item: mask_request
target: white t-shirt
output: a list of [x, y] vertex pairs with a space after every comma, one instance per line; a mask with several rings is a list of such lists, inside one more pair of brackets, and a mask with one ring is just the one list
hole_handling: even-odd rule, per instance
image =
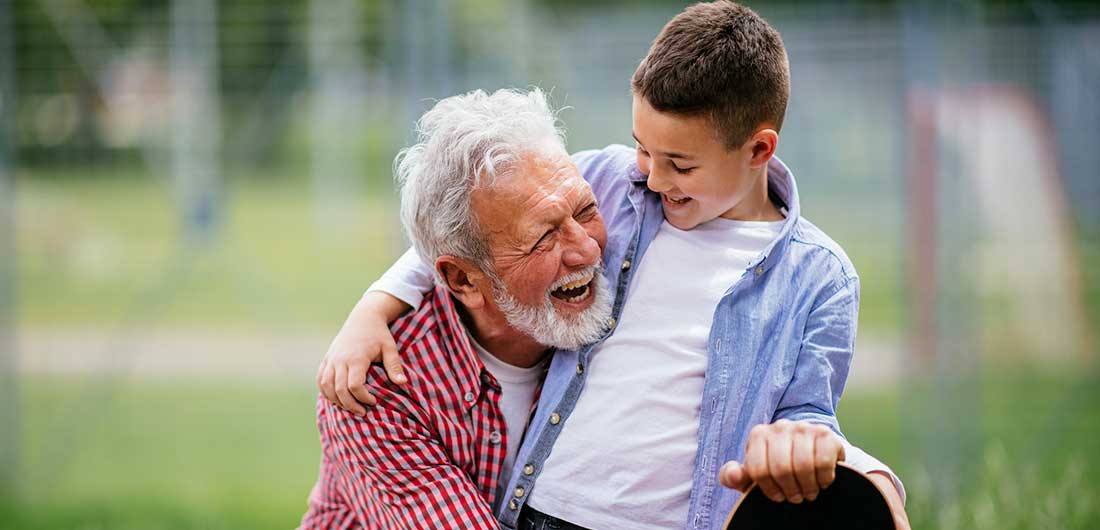
[[685, 232], [664, 221], [637, 269], [616, 332], [592, 352], [585, 387], [543, 467], [529, 502], [534, 509], [588, 528], [636, 530], [682, 528], [686, 522], [698, 439], [698, 420], [707, 363], [707, 345], [714, 312], [720, 299], [779, 233], [784, 222], [750, 222], [717, 218]]
[[468, 333], [471, 343], [486, 369], [500, 384], [502, 392], [500, 406], [505, 419], [507, 434], [506, 455], [499, 482], [497, 499], [508, 498], [502, 492], [507, 486], [521, 441], [529, 420], [535, 394], [548, 357], [530, 368], [524, 368], [505, 363], [487, 351]]

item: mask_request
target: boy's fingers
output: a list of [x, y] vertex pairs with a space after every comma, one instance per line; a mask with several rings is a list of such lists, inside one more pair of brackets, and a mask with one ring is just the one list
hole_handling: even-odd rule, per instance
[[802, 502], [802, 496], [793, 472], [791, 431], [787, 429], [781, 429], [773, 432], [773, 436], [768, 439], [768, 468], [773, 479], [779, 486], [785, 499], [796, 504]]
[[811, 501], [816, 499], [819, 489], [816, 476], [815, 457], [815, 437], [811, 432], [798, 431], [793, 436], [792, 458], [795, 478], [804, 498]]
[[339, 404], [335, 389], [334, 383], [335, 379], [335, 367], [330, 363], [326, 363], [325, 370], [321, 380], [320, 386], [322, 394], [325, 396], [325, 399], [334, 404]]
[[720, 483], [729, 488], [744, 492], [748, 490], [752, 483], [751, 479], [749, 478], [748, 474], [740, 463], [735, 461], [731, 461], [720, 467], [719, 475]]
[[757, 484], [767, 497], [777, 502], [783, 501], [783, 494], [780, 488], [772, 478], [768, 468], [768, 445], [765, 437], [766, 427], [758, 424], [750, 433], [750, 440], [746, 452], [744, 470], [748, 472], [750, 479]]
[[365, 415], [366, 411], [355, 399], [349, 389], [347, 384], [348, 380], [347, 367], [340, 363], [335, 363], [335, 386], [338, 399], [337, 405], [347, 411], [360, 416]]
[[[349, 390], [357, 402], [367, 406], [371, 406], [372, 407], [377, 405], [377, 397], [372, 394], [364, 384], [360, 384], [359, 386], [350, 387]], [[365, 409], [360, 409], [364, 412], [358, 413], [361, 417], [366, 413]]]
[[366, 371], [366, 366], [357, 364], [349, 366], [347, 384], [351, 393], [358, 402], [371, 406], [377, 405], [377, 398], [371, 393], [370, 393], [365, 385]]
[[404, 371], [403, 364], [394, 344], [390, 343], [383, 346], [382, 353], [382, 361], [388, 377], [393, 384], [402, 385], [409, 381]]
[[327, 369], [328, 365], [326, 355], [322, 360], [319, 366], [316, 376], [315, 381], [317, 386], [319, 390], [323, 391], [323, 383], [324, 375]]
[[818, 485], [822, 489], [827, 488], [835, 480], [836, 466], [837, 462], [844, 459], [844, 450], [842, 445], [835, 436], [818, 437], [815, 441], [815, 471]]

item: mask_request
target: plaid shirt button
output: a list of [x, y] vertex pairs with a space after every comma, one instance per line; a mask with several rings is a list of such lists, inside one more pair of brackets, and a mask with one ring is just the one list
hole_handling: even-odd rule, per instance
[[464, 396], [464, 400], [468, 403], [472, 403], [475, 401], [476, 397], [472, 392], [467, 392]]
[[502, 438], [501, 433], [497, 431], [490, 432], [489, 441], [490, 443], [495, 445], [500, 443]]

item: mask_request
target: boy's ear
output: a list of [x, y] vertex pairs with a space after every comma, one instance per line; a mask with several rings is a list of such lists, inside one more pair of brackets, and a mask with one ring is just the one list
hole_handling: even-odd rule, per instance
[[442, 255], [437, 258], [435, 265], [439, 276], [443, 281], [447, 289], [461, 302], [469, 309], [478, 309], [485, 305], [485, 295], [475, 282], [479, 282], [485, 278], [485, 274], [476, 266], [464, 259], [448, 255]]
[[778, 133], [772, 128], [766, 127], [758, 130], [748, 141], [747, 144], [751, 150], [750, 167], [754, 168], [764, 167], [774, 155], [777, 148], [778, 140]]

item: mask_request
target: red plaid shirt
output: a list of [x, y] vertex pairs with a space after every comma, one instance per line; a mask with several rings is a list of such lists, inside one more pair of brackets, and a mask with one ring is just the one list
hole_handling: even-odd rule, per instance
[[379, 405], [369, 408], [365, 418], [356, 417], [319, 397], [317, 410], [322, 452], [320, 477], [311, 494], [309, 508], [302, 521], [301, 529], [499, 529], [491, 510], [508, 443], [504, 416], [499, 406], [501, 390], [475, 353], [448, 293], [437, 286], [416, 311], [396, 321], [391, 328], [410, 379], [403, 387], [392, 386], [381, 366], [372, 366], [366, 380], [379, 398]]

